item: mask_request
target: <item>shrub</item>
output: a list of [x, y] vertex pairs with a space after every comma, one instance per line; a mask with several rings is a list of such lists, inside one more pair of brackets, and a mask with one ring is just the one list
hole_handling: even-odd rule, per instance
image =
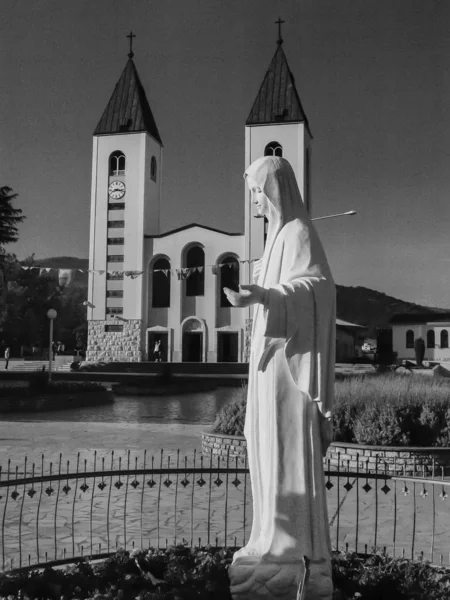
[[400, 445], [403, 441], [401, 425], [395, 408], [393, 405], [372, 403], [356, 416], [353, 426], [353, 436], [358, 443], [372, 445]]
[[224, 434], [233, 435], [243, 435], [246, 411], [247, 386], [244, 382], [240, 388], [235, 388], [233, 391], [231, 400], [227, 403], [217, 415], [214, 427], [214, 431]]
[[28, 387], [2, 386], [2, 390], [8, 390], [1, 395], [16, 398], [23, 398], [44, 395], [73, 394], [91, 392], [99, 392], [106, 391], [106, 387], [100, 383], [92, 382], [55, 381], [48, 381], [48, 374], [42, 373], [42, 377], [40, 377], [41, 373], [38, 373], [39, 377], [33, 376], [29, 379], [29, 383]]
[[[450, 381], [444, 378], [403, 375], [386, 373], [382, 374], [351, 376], [335, 381], [335, 407], [333, 413], [334, 441], [377, 445], [406, 446], [450, 446]], [[231, 435], [243, 435], [246, 401], [246, 387], [236, 391], [230, 403], [224, 406], [217, 416], [214, 428], [215, 432]]]

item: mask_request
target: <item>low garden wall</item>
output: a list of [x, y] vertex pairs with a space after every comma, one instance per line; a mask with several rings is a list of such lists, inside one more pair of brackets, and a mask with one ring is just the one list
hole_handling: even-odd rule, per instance
[[[30, 412], [39, 411], [62, 410], [107, 403], [112, 402], [114, 398], [113, 394], [110, 390], [90, 391], [85, 391], [81, 390], [81, 392], [41, 394], [19, 397], [20, 396], [0, 397], [0, 414], [12, 412]], [[4, 389], [2, 393], [6, 393]]]
[[[420, 473], [433, 474], [433, 465], [436, 477], [442, 475], [441, 466], [445, 471], [450, 465], [450, 448], [434, 447], [399, 447], [377, 446], [338, 442], [332, 442], [324, 459], [324, 467], [333, 470], [345, 470], [354, 471], [358, 469], [371, 472], [377, 471], [403, 474]], [[226, 460], [229, 452], [230, 464], [235, 463], [237, 457], [241, 465], [245, 462], [247, 451], [245, 436], [232, 436], [205, 430], [202, 434], [202, 451], [205, 456], [221, 457]]]

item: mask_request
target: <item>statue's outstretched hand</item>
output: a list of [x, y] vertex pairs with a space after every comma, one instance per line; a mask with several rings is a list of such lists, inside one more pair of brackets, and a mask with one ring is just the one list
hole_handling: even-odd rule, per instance
[[255, 284], [249, 285], [239, 285], [239, 292], [234, 291], [226, 287], [222, 288], [231, 305], [235, 307], [247, 307], [257, 303], [263, 303], [264, 301], [266, 290], [262, 287]]

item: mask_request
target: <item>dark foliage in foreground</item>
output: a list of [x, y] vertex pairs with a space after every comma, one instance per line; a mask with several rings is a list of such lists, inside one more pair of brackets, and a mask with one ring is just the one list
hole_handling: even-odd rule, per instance
[[[0, 597], [10, 600], [33, 600], [37, 598], [44, 600], [79, 599], [116, 600], [158, 600], [199, 599], [230, 600], [228, 570], [235, 549], [226, 549], [209, 547], [192, 549], [183, 544], [163, 550], [135, 551], [131, 553], [121, 550], [106, 560], [93, 564], [84, 559], [62, 570], [49, 568], [41, 571], [20, 572], [0, 574]], [[365, 559], [353, 554], [338, 554], [333, 557], [334, 600], [374, 600], [384, 598], [395, 598], [399, 600], [444, 600], [450, 597], [450, 570], [440, 567], [434, 567], [424, 562], [390, 558], [383, 554], [374, 554]]]

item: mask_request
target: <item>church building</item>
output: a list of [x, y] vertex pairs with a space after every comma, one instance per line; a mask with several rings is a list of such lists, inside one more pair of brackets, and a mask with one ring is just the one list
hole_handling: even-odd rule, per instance
[[[266, 226], [265, 218], [256, 218], [251, 203], [250, 194], [246, 188], [243, 232], [232, 233], [194, 223], [169, 231], [160, 230], [161, 203], [164, 196], [164, 177], [171, 177], [169, 172], [163, 172], [163, 142], [136, 68], [131, 48], [128, 60], [93, 134], [93, 152], [90, 229], [87, 361], [152, 361], [155, 342], [161, 341], [162, 361], [217, 362], [243, 362], [247, 360], [251, 309], [232, 308], [222, 290], [224, 286], [237, 289], [238, 284], [251, 283], [252, 263], [263, 255]], [[245, 161], [242, 171], [262, 155], [284, 156], [292, 165], [305, 203], [311, 211], [310, 165], [311, 161], [311, 132], [279, 37], [276, 50], [245, 123]]]

